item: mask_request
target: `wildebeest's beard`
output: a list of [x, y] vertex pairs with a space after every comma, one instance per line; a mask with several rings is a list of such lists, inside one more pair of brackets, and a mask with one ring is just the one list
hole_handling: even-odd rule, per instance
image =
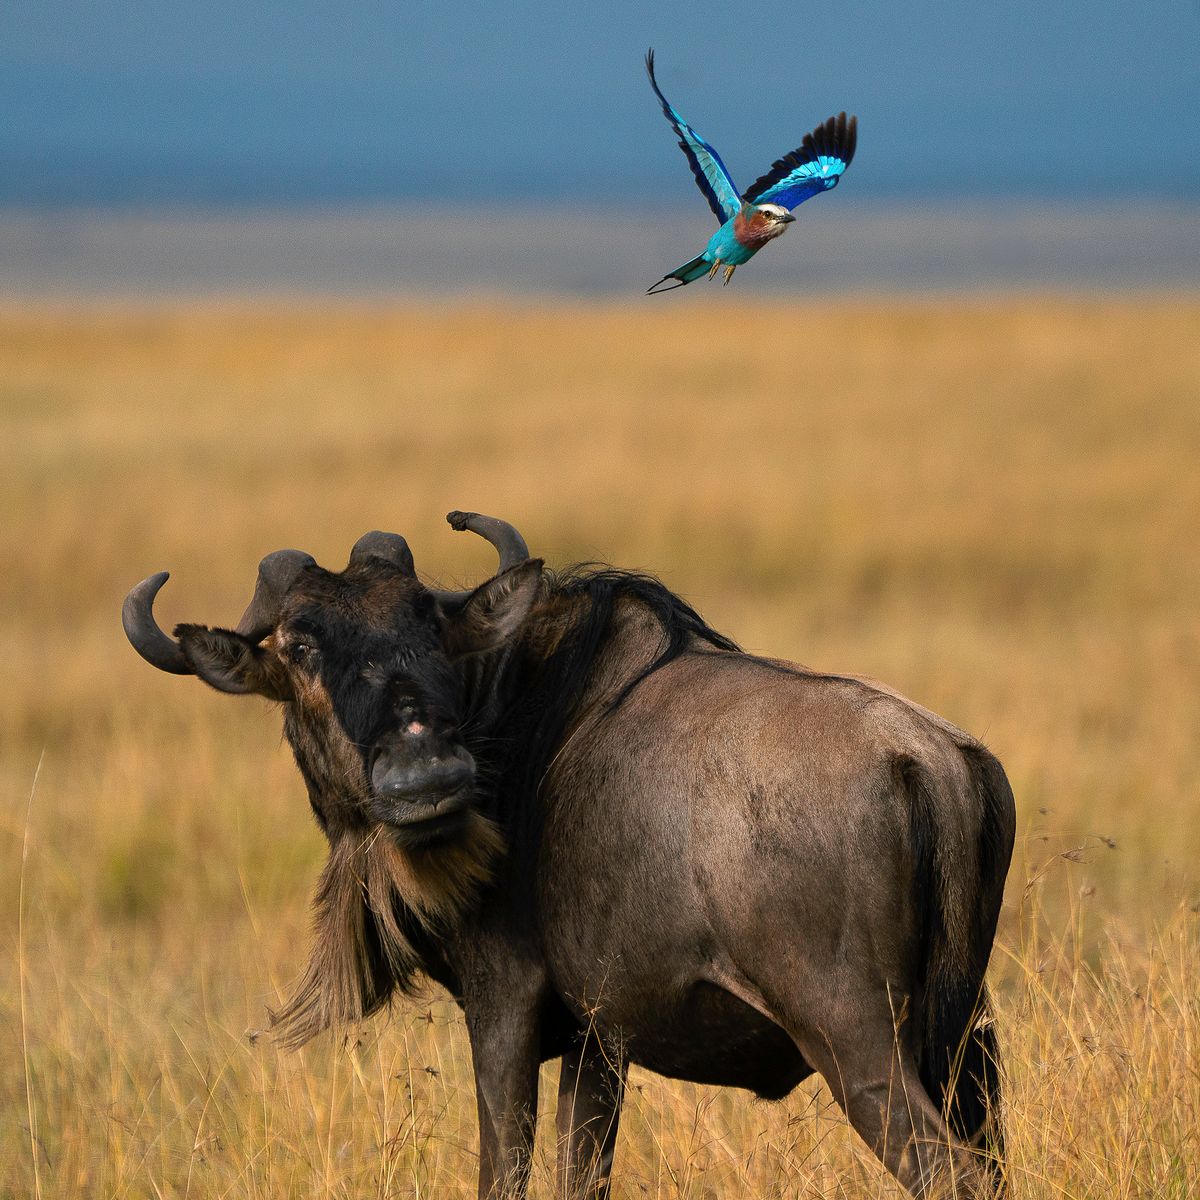
[[465, 835], [452, 843], [424, 850], [403, 851], [379, 824], [356, 835], [346, 831], [334, 840], [314, 898], [314, 943], [306, 969], [283, 1008], [270, 1014], [273, 1033], [286, 1048], [297, 1048], [324, 1030], [363, 1019], [383, 1007], [395, 992], [409, 990], [422, 965], [411, 939], [416, 930], [436, 936], [459, 916], [490, 876], [490, 866], [502, 849], [502, 840], [494, 825], [479, 814], [472, 812]]

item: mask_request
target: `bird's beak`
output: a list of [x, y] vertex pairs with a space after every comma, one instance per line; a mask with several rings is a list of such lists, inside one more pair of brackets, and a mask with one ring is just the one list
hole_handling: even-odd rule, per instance
[[780, 222], [785, 224], [794, 222], [796, 219], [795, 215], [790, 212], [779, 218]]

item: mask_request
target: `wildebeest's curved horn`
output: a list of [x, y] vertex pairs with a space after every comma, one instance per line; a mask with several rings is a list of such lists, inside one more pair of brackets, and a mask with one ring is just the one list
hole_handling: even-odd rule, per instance
[[[484, 538], [497, 550], [499, 557], [498, 573], [527, 561], [529, 557], [528, 547], [522, 535], [510, 524], [502, 520], [477, 513], [456, 510], [447, 514], [447, 521], [455, 531], [471, 531]], [[452, 608], [460, 605], [472, 593], [470, 589], [463, 591], [451, 591], [433, 590], [433, 594], [442, 604]]]
[[257, 640], [267, 634], [277, 624], [283, 600], [299, 574], [305, 567], [316, 564], [314, 558], [307, 553], [292, 549], [284, 549], [269, 554], [261, 560], [254, 594], [235, 631]]
[[147, 661], [164, 672], [182, 675], [194, 674], [178, 644], [159, 627], [153, 615], [153, 603], [156, 596], [169, 577], [169, 573], [164, 571], [152, 575], [131, 589], [124, 601], [122, 611], [122, 623], [127, 637], [133, 647]]
[[405, 539], [399, 535], [380, 531], [372, 531], [360, 537], [352, 549], [349, 561], [351, 565], [357, 565], [369, 558], [378, 558], [391, 563], [399, 568], [406, 574], [415, 576], [415, 567], [413, 557]]
[[504, 571], [529, 559], [528, 546], [520, 533], [510, 524], [497, 518], [475, 513], [455, 510], [447, 514], [447, 521], [455, 531], [471, 531], [482, 537], [494, 546], [499, 556], [499, 571]]
[[[160, 572], [145, 579], [129, 592], [123, 604], [122, 621], [128, 640], [144, 659], [165, 672], [182, 675], [195, 674], [177, 642], [159, 627], [153, 613], [154, 599], [169, 577], [169, 572]], [[237, 627], [237, 632], [256, 639], [266, 635], [277, 623], [282, 600], [302, 569], [316, 562], [309, 554], [295, 550], [281, 550], [266, 556], [261, 562], [254, 594]]]

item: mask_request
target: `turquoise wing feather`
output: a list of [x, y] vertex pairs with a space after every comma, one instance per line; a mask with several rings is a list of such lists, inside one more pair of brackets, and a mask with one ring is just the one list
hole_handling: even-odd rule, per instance
[[737, 188], [717, 152], [708, 142], [693, 130], [668, 101], [657, 84], [654, 71], [654, 51], [649, 50], [646, 57], [646, 66], [651, 84], [661, 104], [664, 114], [679, 138], [679, 144], [688, 160], [697, 184], [704, 195], [719, 222], [724, 223], [740, 210], [742, 201]]

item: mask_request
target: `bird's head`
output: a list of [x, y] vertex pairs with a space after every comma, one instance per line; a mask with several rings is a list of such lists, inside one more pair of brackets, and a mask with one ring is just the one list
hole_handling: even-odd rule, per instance
[[796, 220], [792, 213], [782, 206], [770, 203], [754, 205], [753, 214], [756, 219], [754, 223], [760, 226], [763, 232], [772, 237], [778, 237], [784, 233], [788, 225]]

